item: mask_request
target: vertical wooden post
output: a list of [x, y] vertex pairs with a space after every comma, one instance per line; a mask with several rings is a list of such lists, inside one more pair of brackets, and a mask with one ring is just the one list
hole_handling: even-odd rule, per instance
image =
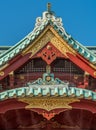
[[10, 74], [9, 72], [9, 83], [10, 89], [13, 88], [14, 88], [14, 74], [13, 70]]
[[51, 71], [51, 67], [52, 66], [48, 65], [46, 67], [46, 73], [50, 73]]
[[86, 72], [84, 74], [84, 85], [85, 87], [84, 88], [88, 87], [89, 83], [89, 74], [90, 73]]

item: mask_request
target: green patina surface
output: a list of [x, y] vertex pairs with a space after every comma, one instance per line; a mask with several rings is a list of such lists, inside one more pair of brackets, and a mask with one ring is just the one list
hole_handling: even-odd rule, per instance
[[67, 82], [64, 82], [58, 78], [54, 78], [54, 74], [52, 73], [44, 73], [42, 78], [38, 78], [36, 81], [32, 82], [28, 82], [26, 85], [30, 87], [30, 86], [37, 85], [63, 85], [67, 87], [69, 83], [70, 82], [65, 81]]
[[95, 64], [96, 62], [96, 55], [89, 50], [78, 42], [79, 41], [74, 40], [65, 30], [62, 23], [62, 19], [57, 17], [55, 17], [54, 13], [50, 11], [51, 12], [46, 11], [45, 13], [44, 11], [42, 17], [38, 17], [36, 20], [36, 23], [33, 31], [26, 36], [25, 38], [20, 41], [15, 45], [9, 49], [4, 53], [0, 55], [0, 66], [4, 65], [6, 63], [12, 58], [18, 54], [23, 50], [36, 39], [37, 36], [45, 29], [47, 25], [51, 25], [58, 33], [67, 43], [69, 45], [81, 55], [86, 59], [92, 63]]
[[[37, 86], [36, 88], [34, 84], [34, 86], [29, 88], [30, 87], [27, 87], [17, 88], [5, 91], [0, 93], [0, 99], [1, 101], [4, 100], [12, 98], [26, 97], [28, 96], [30, 97], [35, 96], [33, 97], [40, 96], [59, 96], [68, 97], [72, 97], [81, 98], [88, 99], [96, 101], [96, 92], [95, 92], [88, 90], [80, 88], [70, 87], [71, 88], [62, 87], [60, 88], [59, 84], [56, 88], [56, 85], [53, 89], [53, 86], [52, 88], [47, 86], [47, 88], [45, 85], [45, 88], [40, 87], [37, 88]], [[42, 86], [44, 87], [44, 85]]]
[[[73, 87], [69, 87], [68, 82], [67, 83], [55, 78], [54, 79], [54, 75], [50, 73], [44, 73], [42, 78], [41, 81], [38, 79], [35, 81], [29, 84], [26, 84], [25, 87], [17, 88], [5, 91], [0, 93], [0, 99], [1, 101], [4, 100], [12, 98], [27, 97], [32, 97], [41, 96], [45, 97], [47, 96], [51, 97], [53, 96], [70, 97], [74, 97], [79, 98], [90, 99], [95, 101], [96, 99], [96, 92], [95, 92], [85, 89]], [[46, 79], [46, 77], [50, 76], [48, 77], [50, 77], [50, 81]]]

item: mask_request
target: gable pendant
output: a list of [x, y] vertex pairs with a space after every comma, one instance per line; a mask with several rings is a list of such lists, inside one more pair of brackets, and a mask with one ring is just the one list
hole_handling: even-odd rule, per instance
[[32, 57], [36, 57], [34, 58], [39, 57], [40, 57], [49, 65], [58, 57], [64, 58], [65, 56], [55, 47], [53, 46], [55, 45], [53, 45], [49, 42], [46, 46], [41, 49], [35, 56]]

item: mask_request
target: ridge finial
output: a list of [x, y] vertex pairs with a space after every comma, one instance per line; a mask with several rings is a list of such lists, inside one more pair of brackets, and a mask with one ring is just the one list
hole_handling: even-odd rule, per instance
[[51, 3], [47, 3], [47, 11], [50, 12], [51, 10]]

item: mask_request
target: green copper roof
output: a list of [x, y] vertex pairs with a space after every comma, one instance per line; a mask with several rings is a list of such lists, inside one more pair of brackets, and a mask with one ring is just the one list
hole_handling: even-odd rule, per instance
[[70, 83], [66, 81], [66, 82], [63, 81], [58, 78], [55, 78], [53, 73], [47, 73], [47, 72], [43, 74], [42, 78], [39, 78], [33, 82], [29, 82], [26, 84], [28, 87], [32, 86], [37, 85], [37, 88], [39, 84], [39, 86], [48, 85], [57, 85], [61, 86], [59, 85], [63, 86], [61, 85], [68, 87], [69, 84]]
[[8, 60], [9, 60], [18, 54], [31, 43], [32, 43], [39, 34], [43, 32], [42, 31], [46, 28], [46, 26], [50, 24], [58, 33], [68, 44], [69, 45], [81, 55], [86, 59], [89, 61], [94, 64], [96, 63], [96, 55], [92, 53], [92, 52], [82, 45], [77, 41], [72, 38], [71, 35], [67, 34], [67, 33], [64, 28], [62, 23], [62, 19], [57, 17], [56, 18], [54, 12], [52, 12], [48, 10], [48, 11], [43, 12], [43, 13], [42, 17], [38, 17], [36, 20], [36, 23], [33, 31], [26, 36], [25, 38], [20, 41], [14, 46], [9, 49], [4, 53], [0, 55], [0, 66], [1, 66], [8, 62]]
[[63, 86], [64, 87], [60, 87], [58, 84], [56, 87], [56, 85], [52, 87], [49, 86], [51, 85], [47, 85], [47, 87], [43, 85], [43, 87], [36, 87], [35, 85], [32, 87], [27, 87], [17, 88], [5, 91], [0, 93], [0, 99], [1, 101], [7, 99], [13, 98], [26, 97], [30, 97], [43, 96], [43, 97], [47, 96], [51, 97], [49, 96], [55, 96], [66, 97], [70, 97], [68, 98], [73, 97], [77, 98], [90, 99], [96, 101], [96, 92], [95, 92], [88, 90], [80, 88], [77, 88], [73, 87], [67, 88]]
[[86, 46], [86, 48], [90, 50], [90, 51], [96, 55], [96, 46]]
[[11, 48], [11, 46], [0, 46], [0, 54], [2, 54], [7, 51], [7, 50]]
[[[55, 76], [51, 73], [44, 73], [42, 78], [43, 79], [39, 78], [35, 81], [29, 84], [29, 83], [24, 87], [12, 89], [11, 90], [7, 90], [3, 92], [0, 93], [0, 99], [1, 101], [4, 100], [12, 98], [27, 97], [33, 97], [31, 96], [35, 97], [39, 96], [46, 97], [46, 96], [50, 97], [54, 96], [63, 97], [67, 97], [71, 98], [69, 97], [82, 98], [87, 99], [96, 100], [96, 92], [95, 92], [85, 89], [73, 87], [71, 86], [70, 88], [68, 82], [64, 82], [59, 79], [53, 77]], [[50, 81], [48, 80], [47, 82], [47, 77], [50, 77]]]

